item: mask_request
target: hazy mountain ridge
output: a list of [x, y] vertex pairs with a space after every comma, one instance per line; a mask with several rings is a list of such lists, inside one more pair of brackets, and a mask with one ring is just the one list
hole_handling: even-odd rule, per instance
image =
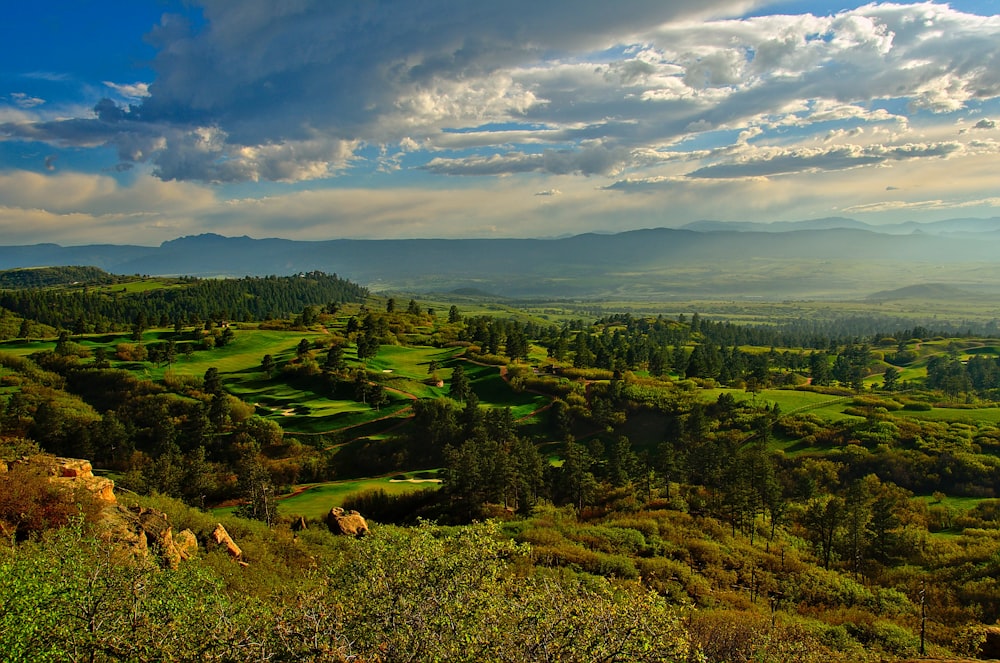
[[937, 235], [996, 232], [1000, 230], [1000, 217], [982, 218], [959, 218], [930, 222], [918, 222], [910, 221], [893, 224], [871, 224], [844, 217], [828, 217], [824, 218], [798, 221], [762, 222], [729, 222], [702, 220], [685, 225], [681, 228], [703, 232], [725, 232], [729, 231], [750, 232], [787, 232], [797, 230], [822, 230], [840, 228], [849, 228], [872, 231], [882, 234], [905, 234], [920, 232]]
[[[476, 288], [505, 296], [557, 296], [594, 297], [607, 295], [645, 297], [678, 295], [792, 297], [865, 296], [905, 284], [937, 282], [990, 289], [1000, 281], [1000, 230], [1000, 218], [913, 225], [933, 226], [942, 233], [887, 234], [872, 227], [809, 227], [851, 220], [830, 219], [784, 225], [785, 232], [742, 230], [642, 229], [607, 235], [592, 233], [557, 239], [414, 239], [301, 241], [273, 238], [228, 237], [212, 234], [182, 237], [154, 247], [103, 245], [64, 247], [53, 244], [0, 248], [0, 269], [61, 265], [92, 265], [117, 274], [216, 276], [283, 275], [315, 270], [336, 274], [372, 288], [428, 291]], [[956, 234], [973, 221], [984, 225], [974, 242]]]

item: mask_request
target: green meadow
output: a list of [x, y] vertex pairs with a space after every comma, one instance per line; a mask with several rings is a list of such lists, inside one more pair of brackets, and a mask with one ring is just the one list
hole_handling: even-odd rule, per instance
[[422, 480], [416, 477], [417, 473], [410, 472], [389, 477], [380, 477], [356, 480], [331, 482], [298, 486], [295, 491], [278, 499], [278, 510], [280, 515], [285, 516], [300, 515], [308, 519], [321, 519], [335, 506], [342, 506], [346, 497], [368, 490], [384, 490], [387, 494], [396, 495], [430, 488], [435, 489], [440, 485], [435, 481]]

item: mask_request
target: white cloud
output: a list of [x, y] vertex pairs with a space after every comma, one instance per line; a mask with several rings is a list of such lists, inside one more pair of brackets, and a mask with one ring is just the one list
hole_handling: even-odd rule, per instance
[[149, 96], [148, 84], [143, 82], [137, 82], [129, 84], [119, 84], [108, 81], [104, 81], [104, 85], [112, 90], [122, 97], [134, 100], [144, 98]]
[[19, 92], [13, 92], [10, 96], [13, 101], [18, 107], [28, 109], [41, 105], [45, 103], [44, 99]]
[[[383, 177], [405, 177], [408, 165], [437, 175], [534, 180], [520, 195], [555, 189], [547, 178], [610, 177], [622, 180], [605, 195], [660, 186], [680, 187], [686, 169], [692, 179], [751, 178], [760, 192], [758, 178], [837, 172], [946, 157], [956, 160], [997, 153], [989, 144], [977, 145], [942, 135], [924, 136], [910, 127], [927, 112], [969, 114], [1000, 97], [1000, 17], [973, 16], [939, 4], [870, 4], [830, 16], [792, 15], [713, 20], [705, 17], [732, 17], [763, 3], [719, 0], [617, 3], [596, 0], [532, 3], [403, 2], [357, 3], [205, 0], [205, 25], [193, 31], [168, 16], [149, 38], [158, 50], [152, 84], [105, 82], [106, 89], [127, 106], [104, 99], [90, 111], [66, 118], [11, 100], [0, 112], [0, 139], [48, 142], [57, 146], [114, 146], [123, 164], [142, 164], [165, 182], [297, 182], [330, 179], [348, 171], [368, 153]], [[972, 133], [983, 136], [996, 125], [981, 119]]]

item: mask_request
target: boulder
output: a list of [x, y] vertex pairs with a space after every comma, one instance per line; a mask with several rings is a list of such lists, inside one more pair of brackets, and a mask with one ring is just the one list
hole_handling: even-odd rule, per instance
[[242, 551], [239, 547], [233, 540], [222, 524], [218, 523], [212, 533], [211, 538], [217, 544], [225, 548], [229, 555], [238, 561], [242, 561]]
[[359, 512], [353, 510], [347, 511], [340, 507], [333, 507], [326, 517], [326, 524], [332, 533], [350, 536], [361, 537], [368, 533], [368, 527], [366, 522]]
[[198, 548], [198, 543], [195, 534], [189, 529], [185, 529], [178, 533], [173, 539], [174, 544], [179, 554], [181, 560], [188, 560], [196, 556]]
[[50, 477], [52, 483], [63, 486], [71, 490], [82, 488], [86, 489], [101, 501], [112, 504], [117, 502], [114, 492], [114, 482], [108, 478], [94, 476], [91, 463], [87, 460], [40, 455], [23, 459], [19, 462], [40, 466]]

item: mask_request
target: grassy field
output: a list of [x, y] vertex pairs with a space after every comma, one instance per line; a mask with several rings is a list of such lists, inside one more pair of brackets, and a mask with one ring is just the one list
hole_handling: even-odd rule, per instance
[[1000, 408], [994, 407], [975, 408], [973, 409], [936, 407], [929, 411], [916, 411], [902, 410], [892, 413], [896, 416], [902, 416], [917, 419], [934, 421], [959, 422], [973, 424], [980, 422], [986, 422], [996, 424], [1000, 423]]
[[783, 414], [808, 412], [828, 421], [833, 421], [852, 417], [843, 411], [853, 397], [845, 397], [806, 391], [779, 389], [766, 389], [754, 395], [740, 389], [717, 388], [702, 390], [703, 400], [710, 402], [717, 400], [720, 393], [730, 393], [737, 402], [749, 401], [753, 400], [758, 404], [777, 404]]
[[[380, 489], [391, 495], [400, 494], [428, 488], [437, 488], [439, 484], [434, 482], [415, 480], [416, 475], [421, 473], [411, 472], [390, 477], [383, 477], [305, 485], [299, 486], [288, 496], [279, 497], [278, 508], [280, 516], [300, 515], [310, 519], [324, 518], [332, 507], [342, 505], [346, 497], [367, 490]], [[397, 478], [409, 479], [402, 482]]]

